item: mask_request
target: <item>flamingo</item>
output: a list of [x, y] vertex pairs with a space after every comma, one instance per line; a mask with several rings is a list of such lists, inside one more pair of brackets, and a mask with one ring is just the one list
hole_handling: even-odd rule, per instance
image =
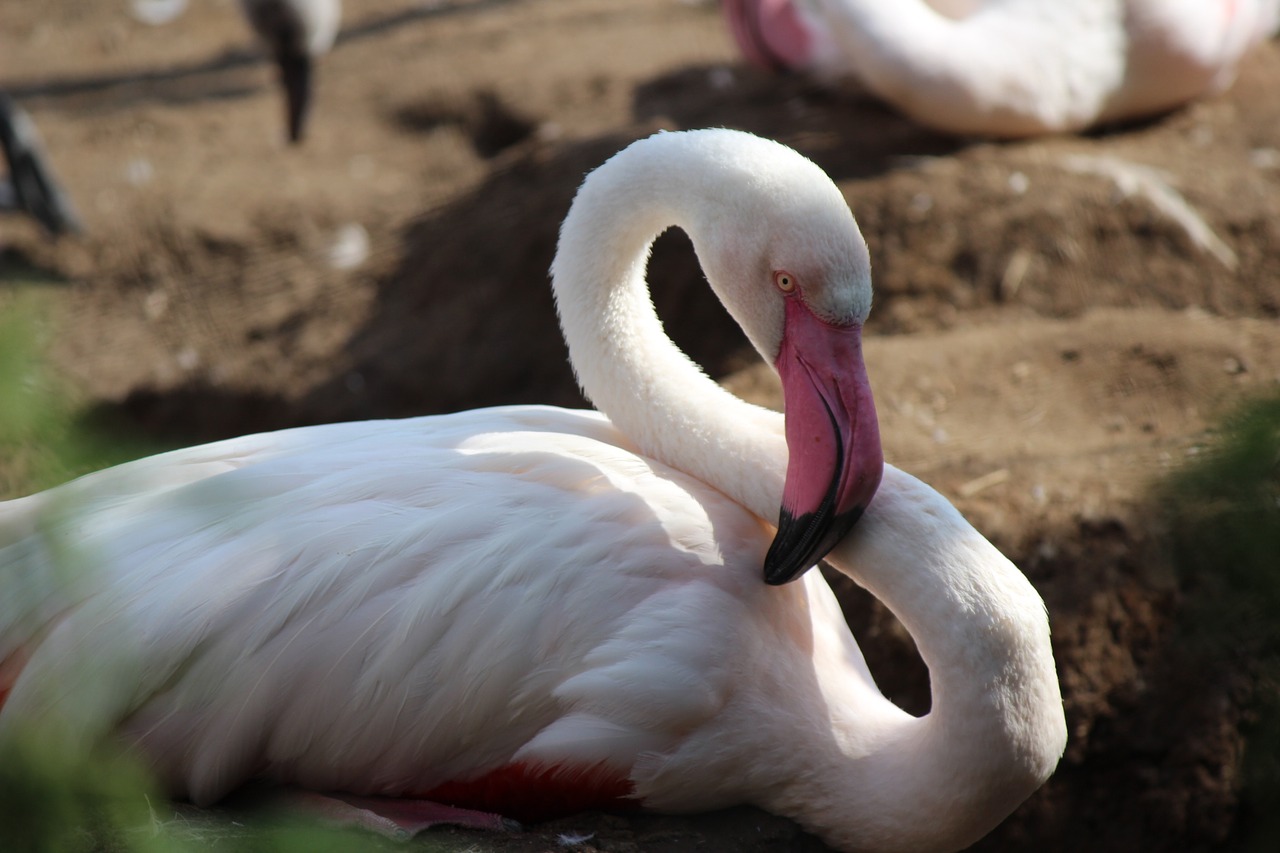
[[289, 140], [296, 144], [302, 139], [312, 92], [313, 65], [316, 59], [330, 50], [337, 36], [341, 15], [341, 0], [241, 0], [241, 8], [256, 33], [270, 51], [279, 68], [281, 81], [286, 97], [286, 114]]
[[72, 201], [57, 181], [47, 160], [39, 134], [29, 115], [7, 95], [0, 93], [0, 144], [8, 169], [8, 179], [0, 182], [0, 209], [26, 213], [36, 219], [49, 235], [55, 236], [68, 233], [81, 233], [83, 229], [80, 218]]
[[[1051, 774], [1065, 746], [1065, 725], [1044, 604], [1026, 578], [932, 488], [884, 462], [860, 339], [871, 301], [868, 251], [841, 193], [815, 164], [779, 143], [725, 129], [658, 134], [629, 145], [586, 178], [564, 222], [551, 278], [571, 361], [597, 412], [522, 405], [419, 418], [304, 427], [153, 455], [0, 506], [0, 737], [33, 720], [66, 727], [72, 743], [114, 736], [145, 757], [173, 794], [208, 804], [255, 777], [322, 795], [343, 819], [412, 833], [440, 819], [493, 824], [493, 812], [527, 821], [595, 807], [697, 812], [746, 802], [794, 819], [840, 850], [939, 851], [964, 848], [1000, 822]], [[745, 403], [710, 380], [666, 338], [648, 296], [644, 267], [653, 239], [670, 225], [687, 230], [713, 289], [783, 380], [785, 416]], [[809, 567], [822, 557], [882, 599], [912, 632], [932, 676], [933, 709], [917, 719], [882, 696], [824, 578]]]
[[1280, 0], [863, 0], [725, 0], [723, 6], [733, 34], [747, 58], [768, 68], [808, 73], [830, 82], [852, 80], [922, 125], [953, 134], [1016, 137], [1082, 130], [1102, 123], [1152, 116], [1230, 85], [1243, 54], [1280, 27]]

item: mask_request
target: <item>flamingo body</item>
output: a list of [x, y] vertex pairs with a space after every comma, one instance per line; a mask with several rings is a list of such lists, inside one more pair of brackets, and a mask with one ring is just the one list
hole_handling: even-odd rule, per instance
[[[858, 340], [870, 303], [868, 256], [842, 195], [813, 164], [778, 144], [725, 130], [657, 135], [630, 146], [587, 178], [565, 222], [552, 275], [563, 327], [580, 380], [604, 413], [536, 407], [498, 408], [425, 418], [306, 427], [155, 455], [0, 506], [0, 737], [36, 720], [63, 728], [73, 743], [118, 736], [147, 758], [172, 791], [206, 804], [254, 778], [356, 795], [427, 796], [534, 817], [620, 803], [681, 813], [748, 802], [794, 818], [842, 850], [954, 850], [976, 841], [1043, 782], [1061, 755], [1065, 730], [1043, 603], [1025, 578], [932, 489], [883, 463]], [[783, 379], [786, 418], [742, 402], [709, 380], [664, 337], [645, 290], [644, 262], [655, 236], [672, 223], [687, 229], [714, 289]], [[829, 550], [828, 559], [887, 603], [915, 635], [935, 683], [934, 711], [917, 720], [882, 697], [822, 575], [802, 571]]]
[[829, 82], [854, 82], [926, 126], [952, 133], [1014, 137], [1081, 130], [1098, 124], [1152, 115], [1229, 86], [1244, 53], [1280, 26], [1280, 0], [952, 0], [726, 0], [724, 7], [732, 31], [747, 57], [768, 67], [809, 73]]
[[[358, 794], [421, 792], [521, 762], [573, 771], [604, 765], [625, 778], [642, 753], [670, 751], [678, 733], [704, 725], [725, 702], [733, 676], [714, 662], [731, 658], [732, 635], [708, 613], [750, 630], [768, 590], [757, 575], [771, 533], [743, 508], [688, 476], [635, 455], [602, 417], [591, 413], [519, 407], [438, 417], [306, 428], [177, 451], [93, 476], [6, 508], [6, 527], [47, 524], [49, 548], [70, 539], [83, 558], [101, 567], [74, 594], [85, 599], [39, 646], [17, 687], [5, 708], [18, 715], [50, 685], [77, 684], [100, 722], [119, 722], [175, 792], [204, 804], [218, 800], [257, 773], [315, 790], [348, 790]], [[115, 660], [84, 666], [93, 648], [115, 650]], [[612, 575], [603, 596], [595, 579], [604, 570]]]

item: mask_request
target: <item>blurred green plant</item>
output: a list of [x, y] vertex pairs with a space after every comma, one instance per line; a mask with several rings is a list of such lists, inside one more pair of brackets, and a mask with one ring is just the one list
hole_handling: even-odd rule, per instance
[[1231, 672], [1248, 677], [1252, 722], [1248, 729], [1236, 849], [1272, 852], [1280, 848], [1280, 537], [1280, 391], [1274, 391], [1247, 403], [1227, 418], [1207, 450], [1161, 486], [1158, 497], [1167, 517], [1172, 559], [1185, 595], [1179, 628], [1183, 645], [1207, 677]]
[[[171, 805], [140, 762], [108, 743], [87, 745], [49, 720], [8, 733], [0, 744], [0, 850], [27, 853], [160, 853], [164, 851], [235, 851], [239, 853], [299, 853], [404, 849], [402, 845], [361, 832], [327, 829], [299, 819], [289, 822], [255, 811], [247, 822], [243, 812]], [[57, 381], [44, 356], [44, 343], [52, 327], [45, 304], [38, 296], [9, 291], [0, 297], [0, 501], [42, 489], [79, 475], [156, 451], [157, 446], [89, 414], [69, 387]], [[9, 568], [20, 571], [21, 554], [10, 552]], [[419, 851], [449, 842], [445, 836], [416, 847]], [[59, 552], [59, 559], [73, 562], [84, 557]], [[6, 566], [0, 535], [0, 569]]]
[[301, 853], [345, 853], [403, 851], [404, 845], [362, 832], [334, 829], [262, 811], [205, 810], [171, 805], [139, 763], [119, 749], [103, 744], [86, 752], [82, 745], [54, 736], [50, 730], [36, 726], [0, 744], [0, 844], [4, 849], [26, 853]]
[[0, 500], [47, 488], [84, 473], [152, 453], [162, 448], [84, 407], [71, 387], [58, 380], [45, 358], [45, 342], [52, 327], [45, 301], [37, 295], [17, 293], [0, 303]]
[[149, 830], [153, 820], [148, 803], [160, 801], [142, 770], [120, 755], [99, 748], [90, 755], [77, 754], [66, 740], [56, 739], [38, 728], [17, 733], [0, 743], [0, 832], [8, 849], [60, 853], [101, 850], [125, 850], [140, 853], [173, 849], [157, 844], [158, 834]]

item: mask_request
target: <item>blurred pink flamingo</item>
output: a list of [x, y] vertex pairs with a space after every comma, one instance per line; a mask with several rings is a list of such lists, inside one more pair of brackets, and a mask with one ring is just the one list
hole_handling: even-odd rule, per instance
[[746, 56], [761, 66], [810, 74], [829, 82], [852, 81], [921, 124], [950, 133], [1011, 137], [1077, 131], [1102, 123], [1156, 114], [1230, 85], [1242, 56], [1250, 47], [1274, 33], [1280, 23], [1280, 0], [723, 0], [731, 30]]

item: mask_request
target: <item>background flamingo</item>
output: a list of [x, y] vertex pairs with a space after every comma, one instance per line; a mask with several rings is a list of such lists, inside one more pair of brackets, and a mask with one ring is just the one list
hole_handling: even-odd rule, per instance
[[330, 50], [337, 36], [341, 17], [341, 0], [241, 0], [241, 7], [254, 30], [271, 53], [278, 67], [282, 86], [285, 92], [288, 139], [294, 143], [301, 142], [313, 91], [313, 70], [316, 59]]
[[1101, 123], [1152, 115], [1229, 86], [1244, 52], [1280, 26], [1280, 2], [1273, 0], [947, 0], [725, 0], [724, 9], [733, 33], [746, 56], [761, 66], [809, 73], [829, 81], [853, 81], [924, 125], [951, 133], [1018, 137], [1083, 129]]

